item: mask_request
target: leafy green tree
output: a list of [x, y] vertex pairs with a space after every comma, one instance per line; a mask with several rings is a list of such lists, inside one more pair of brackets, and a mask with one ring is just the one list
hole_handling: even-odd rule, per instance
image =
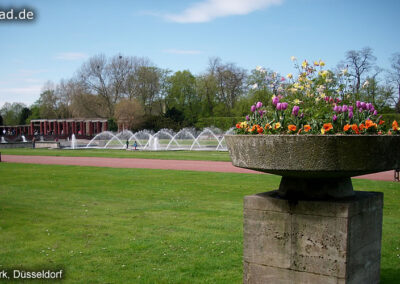
[[36, 103], [35, 103], [31, 105], [30, 108], [31, 113], [27, 119], [26, 118], [26, 123], [29, 124], [32, 119], [38, 119], [42, 118], [40, 116], [40, 106]]
[[189, 71], [185, 70], [183, 71], [179, 71], [175, 73], [169, 79], [170, 83], [168, 93], [166, 99], [167, 109], [175, 108], [180, 111], [184, 113], [185, 119], [188, 123], [192, 124], [196, 121], [200, 111], [200, 99], [196, 92], [196, 79]]
[[40, 99], [39, 97], [38, 103], [40, 111], [40, 117], [43, 118], [47, 118], [49, 119], [54, 118], [58, 118], [58, 99], [56, 95], [54, 90], [46, 90], [40, 94]]
[[11, 103], [13, 104], [6, 102], [0, 110], [0, 113], [3, 118], [3, 123], [6, 125], [19, 125], [21, 113], [24, 108], [26, 108], [26, 105], [22, 103]]
[[32, 112], [29, 108], [25, 107], [24, 107], [21, 112], [19, 116], [19, 123], [20, 125], [24, 125], [27, 124], [27, 120], [28, 118], [32, 113]]

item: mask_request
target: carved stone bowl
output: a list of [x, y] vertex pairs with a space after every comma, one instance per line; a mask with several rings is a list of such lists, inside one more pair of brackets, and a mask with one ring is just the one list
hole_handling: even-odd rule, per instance
[[278, 193], [283, 197], [295, 199], [313, 199], [344, 198], [354, 195], [350, 177], [399, 168], [400, 164], [400, 136], [378, 135], [225, 135], [225, 139], [234, 166], [273, 174], [282, 176]]

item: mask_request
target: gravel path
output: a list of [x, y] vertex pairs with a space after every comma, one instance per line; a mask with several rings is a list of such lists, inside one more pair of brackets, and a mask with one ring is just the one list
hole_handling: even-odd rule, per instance
[[[219, 172], [242, 173], [247, 173], [260, 174], [259, 172], [240, 168], [234, 167], [231, 162], [202, 161], [184, 160], [171, 160], [149, 159], [123, 158], [86, 157], [72, 157], [50, 156], [35, 156], [13, 155], [1, 155], [2, 162], [21, 163], [44, 164], [66, 165], [87, 166], [103, 167], [124, 168], [137, 168], [158, 169], [181, 170], [200, 171]], [[394, 177], [393, 171], [388, 171], [379, 173], [360, 176], [355, 178], [375, 180], [393, 181]]]

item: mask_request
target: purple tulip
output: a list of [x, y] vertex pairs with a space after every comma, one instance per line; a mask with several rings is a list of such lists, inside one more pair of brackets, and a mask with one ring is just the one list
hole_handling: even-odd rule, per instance
[[286, 110], [288, 106], [288, 103], [284, 102], [283, 104], [282, 102], [282, 110]]
[[349, 111], [353, 112], [354, 108], [353, 106], [350, 106], [348, 107]]
[[264, 111], [260, 110], [258, 112], [260, 116], [263, 116], [263, 112]]
[[303, 119], [304, 117], [304, 113], [301, 113], [300, 118]]
[[299, 106], [294, 106], [292, 110], [292, 115], [297, 116], [298, 116], [299, 108]]
[[349, 111], [348, 114], [349, 119], [353, 118], [353, 111]]
[[342, 111], [342, 107], [337, 105], [336, 104], [333, 108], [333, 111], [337, 113], [340, 113]]
[[256, 108], [255, 104], [254, 106], [253, 104], [251, 107], [251, 112], [255, 112]]
[[256, 107], [256, 109], [258, 109], [262, 107], [263, 106], [262, 102], [257, 102]]
[[371, 106], [370, 111], [373, 112], [375, 111], [375, 109], [373, 105], [371, 103]]
[[276, 109], [279, 111], [282, 110], [282, 103], [279, 103], [279, 101], [276, 105]]
[[365, 110], [366, 108], [366, 103], [365, 102], [361, 102], [361, 108]]
[[359, 110], [361, 107], [361, 102], [360, 101], [356, 101], [356, 106]]
[[373, 114], [375, 117], [378, 113], [377, 110], [374, 110]]
[[272, 102], [276, 107], [279, 102], [279, 97], [275, 96], [274, 98], [273, 96]]
[[363, 109], [361, 108], [359, 108], [359, 112], [362, 113], [363, 111]]
[[249, 121], [250, 119], [249, 115], [246, 116], [246, 121]]
[[337, 116], [335, 115], [334, 114], [332, 118], [334, 122], [337, 120]]
[[347, 112], [349, 108], [348, 107], [347, 105], [343, 105], [342, 107], [342, 111], [345, 112]]
[[366, 109], [369, 110], [371, 110], [372, 104], [371, 103], [367, 103], [366, 105]]

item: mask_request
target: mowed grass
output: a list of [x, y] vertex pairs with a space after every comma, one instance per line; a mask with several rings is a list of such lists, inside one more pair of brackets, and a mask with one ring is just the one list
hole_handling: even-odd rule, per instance
[[[18, 268], [39, 270], [64, 268], [67, 283], [242, 283], [242, 250], [243, 196], [277, 188], [280, 177], [266, 175], [134, 169], [95, 168], [91, 167], [35, 165], [24, 164], [0, 163], [0, 270]], [[354, 180], [355, 189], [383, 191], [385, 195], [382, 255], [382, 283], [400, 283], [400, 208], [400, 183]]]
[[197, 160], [220, 161], [231, 161], [230, 157], [228, 152], [214, 151], [142, 151], [140, 150], [134, 151], [107, 149], [84, 149], [74, 150], [52, 149], [42, 149], [20, 148], [14, 149], [0, 149], [0, 153], [8, 155], [31, 155], [54, 156], [84, 157], [101, 157], [124, 158], [136, 158], [157, 159], [180, 160]]

